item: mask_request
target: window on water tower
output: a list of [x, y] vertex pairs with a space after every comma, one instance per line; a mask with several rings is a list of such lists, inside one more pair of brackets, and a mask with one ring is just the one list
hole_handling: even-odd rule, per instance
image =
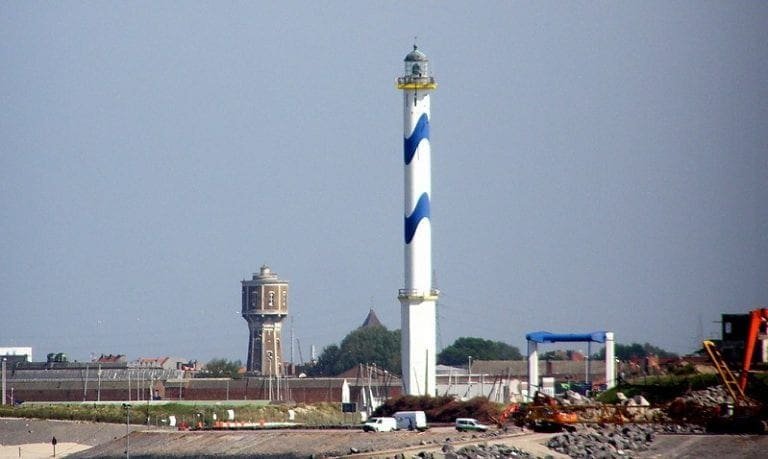
[[274, 307], [274, 296], [275, 296], [274, 292], [270, 291], [269, 293], [268, 304], [269, 307]]
[[259, 306], [259, 296], [258, 291], [255, 287], [250, 290], [250, 303], [252, 308], [258, 308]]

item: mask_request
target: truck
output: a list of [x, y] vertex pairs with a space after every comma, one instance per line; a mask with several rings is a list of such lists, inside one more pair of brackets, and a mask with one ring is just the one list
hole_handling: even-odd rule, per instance
[[424, 431], [428, 429], [428, 426], [425, 413], [424, 411], [400, 411], [393, 414], [393, 417], [397, 420], [397, 429]]
[[363, 425], [363, 430], [367, 432], [388, 432], [393, 431], [398, 429], [397, 422], [394, 417], [374, 417], [367, 420]]

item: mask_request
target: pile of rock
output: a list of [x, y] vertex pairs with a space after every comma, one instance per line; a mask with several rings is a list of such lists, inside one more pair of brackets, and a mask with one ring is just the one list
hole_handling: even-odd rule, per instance
[[693, 391], [679, 398], [683, 401], [697, 404], [703, 406], [718, 406], [725, 403], [733, 403], [733, 400], [722, 385], [718, 385], [697, 391]]
[[595, 403], [594, 399], [588, 397], [571, 390], [567, 390], [561, 395], [555, 397], [561, 405], [590, 405]]
[[625, 425], [602, 429], [588, 428], [580, 431], [558, 435], [553, 437], [547, 442], [547, 446], [551, 449], [574, 458], [607, 458], [630, 457], [632, 452], [646, 451], [650, 446], [655, 434], [654, 427], [647, 425]]
[[515, 447], [499, 444], [489, 445], [483, 444], [466, 446], [456, 450], [449, 444], [445, 444], [442, 450], [446, 459], [453, 458], [458, 459], [481, 458], [515, 458], [532, 459], [536, 457], [527, 452]]
[[602, 422], [621, 423], [636, 422], [636, 423], [659, 422], [665, 419], [664, 411], [652, 406], [646, 398], [641, 395], [629, 397], [618, 391], [616, 395], [619, 400], [618, 404], [605, 404], [571, 391], [567, 391], [564, 395], [556, 397], [561, 406], [575, 407], [582, 422], [589, 422], [598, 423]]
[[722, 405], [733, 403], [732, 399], [727, 393], [723, 386], [714, 386], [703, 390], [693, 391], [672, 401], [667, 408], [667, 413], [670, 419], [677, 422], [690, 423], [701, 423], [717, 415], [721, 409]]
[[658, 433], [673, 434], [703, 434], [707, 433], [705, 428], [703, 426], [695, 424], [665, 424], [661, 425], [657, 425], [656, 429]]

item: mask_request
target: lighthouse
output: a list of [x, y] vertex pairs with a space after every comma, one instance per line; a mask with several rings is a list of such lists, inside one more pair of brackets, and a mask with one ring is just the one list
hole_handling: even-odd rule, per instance
[[438, 87], [430, 73], [428, 57], [414, 45], [412, 51], [406, 55], [404, 73], [397, 80], [397, 88], [403, 92], [404, 126], [404, 287], [398, 291], [398, 298], [401, 304], [401, 329], [402, 337], [401, 352], [403, 381], [405, 393], [409, 395], [435, 395], [436, 387], [435, 367], [436, 363], [436, 304], [439, 292], [432, 284], [431, 235], [430, 207], [431, 195], [431, 150], [429, 137], [430, 127], [430, 93]]

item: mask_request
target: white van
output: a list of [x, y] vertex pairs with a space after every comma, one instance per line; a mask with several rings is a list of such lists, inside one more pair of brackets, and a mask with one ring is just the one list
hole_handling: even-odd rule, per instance
[[424, 431], [428, 429], [425, 412], [423, 411], [401, 411], [393, 414], [393, 416], [397, 422], [397, 428], [405, 430], [415, 430]]
[[367, 420], [363, 425], [363, 430], [367, 432], [371, 431], [374, 432], [388, 432], [392, 431], [397, 430], [397, 422], [395, 418], [391, 417], [374, 417]]

